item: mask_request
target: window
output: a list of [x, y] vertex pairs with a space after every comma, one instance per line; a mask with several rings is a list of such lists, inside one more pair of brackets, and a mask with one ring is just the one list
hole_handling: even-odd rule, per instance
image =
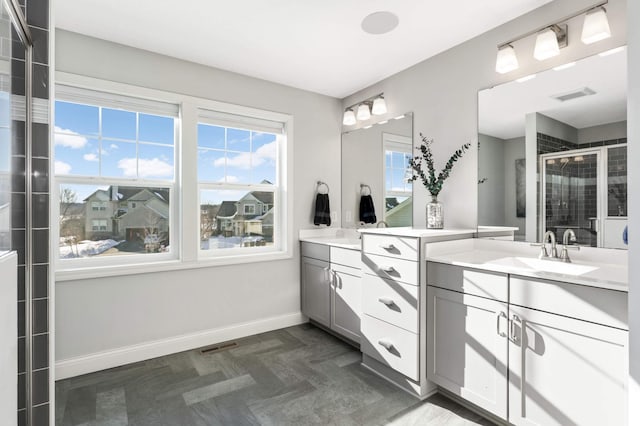
[[411, 138], [387, 133], [383, 133], [383, 141], [385, 164], [385, 205], [384, 220], [391, 226], [410, 226], [412, 222], [412, 184], [407, 181], [411, 174], [409, 161], [412, 157], [412, 147]]
[[212, 255], [226, 255], [234, 252], [279, 250], [282, 246], [284, 235], [281, 223], [282, 213], [278, 203], [281, 198], [282, 178], [279, 174], [287, 167], [279, 156], [284, 144], [284, 123], [201, 110], [198, 127], [198, 175], [200, 195], [200, 209], [205, 212], [215, 210], [215, 217], [211, 218], [204, 215], [200, 216], [201, 253]]
[[92, 230], [95, 231], [107, 231], [107, 220], [92, 220]]
[[111, 262], [123, 263], [133, 255], [147, 255], [150, 251], [145, 249], [145, 239], [150, 235], [156, 236], [165, 252], [169, 252], [173, 217], [171, 213], [175, 187], [175, 146], [178, 109], [177, 105], [64, 86], [56, 86], [54, 143], [55, 163], [55, 183], [58, 190], [60, 210], [59, 235], [59, 258], [68, 261], [90, 258], [104, 258]]

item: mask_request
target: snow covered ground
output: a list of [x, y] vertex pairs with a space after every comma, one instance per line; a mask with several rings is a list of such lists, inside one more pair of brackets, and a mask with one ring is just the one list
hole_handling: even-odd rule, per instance
[[59, 248], [60, 252], [60, 258], [63, 259], [68, 258], [87, 257], [96, 256], [113, 247], [121, 243], [123, 241], [117, 241], [110, 239], [98, 241], [92, 241], [86, 240], [70, 245], [61, 239]]

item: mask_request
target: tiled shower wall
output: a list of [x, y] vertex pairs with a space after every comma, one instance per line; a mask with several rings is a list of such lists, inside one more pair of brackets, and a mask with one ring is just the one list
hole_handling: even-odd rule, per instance
[[[12, 182], [11, 186], [12, 234], [12, 249], [18, 251], [18, 360], [18, 425], [27, 425], [27, 408], [32, 408], [31, 426], [49, 425], [49, 384], [52, 379], [49, 362], [49, 181], [49, 126], [48, 109], [49, 100], [49, 0], [20, 0], [20, 4], [33, 38], [32, 93], [33, 115], [31, 157], [26, 156], [25, 120], [12, 120]], [[25, 310], [27, 302], [32, 305], [31, 376], [32, 389], [30, 407], [27, 407], [27, 370], [25, 353], [26, 341]], [[24, 77], [25, 59], [15, 33], [13, 33], [12, 66], [12, 76], [17, 82]], [[31, 217], [33, 230], [32, 235], [27, 235], [26, 228], [27, 213], [26, 192], [26, 167], [29, 160], [32, 165], [32, 206]], [[26, 300], [25, 281], [27, 269], [33, 278], [33, 289], [31, 300]], [[24, 95], [24, 85], [16, 84], [12, 86], [12, 95]], [[33, 264], [27, 266], [25, 249], [32, 246]]]

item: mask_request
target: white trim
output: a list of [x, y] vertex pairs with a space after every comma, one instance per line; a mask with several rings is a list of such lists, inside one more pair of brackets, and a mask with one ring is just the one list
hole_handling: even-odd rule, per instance
[[308, 320], [299, 312], [287, 314], [245, 323], [235, 324], [219, 328], [207, 330], [129, 346], [73, 358], [56, 361], [54, 375], [56, 381], [119, 366], [193, 349], [217, 343], [301, 324]]

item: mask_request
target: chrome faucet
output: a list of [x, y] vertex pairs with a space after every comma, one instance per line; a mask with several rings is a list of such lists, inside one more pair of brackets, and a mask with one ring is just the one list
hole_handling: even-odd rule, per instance
[[376, 228], [380, 228], [382, 224], [382, 227], [387, 228], [388, 228], [388, 223], [386, 221], [382, 220], [377, 223]]
[[[541, 248], [541, 252], [539, 256], [540, 259], [547, 258], [556, 259], [558, 258], [555, 234], [549, 230], [545, 232], [542, 242]], [[551, 244], [551, 248], [550, 255], [548, 251], [547, 253], [546, 244], [548, 239]]]
[[570, 242], [576, 242], [576, 235], [572, 229], [569, 228], [564, 231], [563, 237], [563, 245], [562, 250], [560, 256], [560, 260], [567, 263], [571, 263], [571, 259], [569, 257], [568, 250], [569, 248], [579, 250], [579, 246], [569, 246]]

